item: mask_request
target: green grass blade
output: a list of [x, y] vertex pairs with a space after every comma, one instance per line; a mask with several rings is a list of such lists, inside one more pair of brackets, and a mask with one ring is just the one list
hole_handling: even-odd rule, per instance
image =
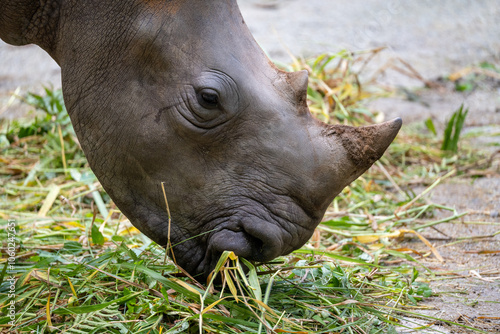
[[81, 314], [93, 312], [101, 310], [115, 303], [122, 303], [135, 297], [141, 294], [142, 291], [131, 294], [123, 296], [112, 301], [100, 304], [94, 305], [87, 305], [75, 307], [61, 307], [53, 311], [52, 313], [60, 315], [69, 314]]

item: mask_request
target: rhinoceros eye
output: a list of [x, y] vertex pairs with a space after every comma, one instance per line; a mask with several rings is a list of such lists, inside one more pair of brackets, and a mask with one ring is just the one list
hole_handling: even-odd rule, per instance
[[219, 98], [218, 94], [215, 90], [209, 89], [203, 89], [197, 94], [198, 98], [198, 101], [204, 108], [211, 109], [217, 108], [219, 104]]

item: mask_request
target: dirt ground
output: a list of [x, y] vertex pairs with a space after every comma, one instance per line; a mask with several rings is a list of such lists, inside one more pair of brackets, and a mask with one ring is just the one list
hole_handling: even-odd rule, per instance
[[[492, 178], [482, 178], [474, 180], [465, 178], [449, 181], [437, 187], [429, 198], [431, 202], [455, 208], [458, 213], [466, 212], [470, 213], [459, 220], [437, 225], [434, 229], [427, 229], [422, 233], [436, 248], [445, 261], [442, 263], [432, 256], [419, 260], [436, 274], [436, 280], [432, 282], [431, 288], [440, 295], [429, 299], [423, 304], [432, 308], [421, 312], [440, 318], [450, 320], [483, 330], [489, 333], [500, 333], [500, 235], [492, 236], [500, 231], [500, 176]], [[447, 333], [465, 333], [469, 332], [454, 327], [438, 324], [426, 333], [442, 332]], [[428, 253], [428, 248], [415, 238], [404, 243], [405, 247]], [[450, 216], [450, 212], [438, 211], [434, 220]], [[494, 250], [498, 253], [487, 253]]]
[[[493, 155], [500, 147], [500, 79], [478, 84], [476, 88], [468, 92], [457, 92], [452, 85], [438, 79], [484, 61], [500, 66], [500, 7], [497, 0], [444, 0], [440, 1], [376, 0], [327, 1], [323, 0], [238, 0], [245, 19], [256, 39], [272, 59], [283, 62], [290, 62], [289, 53], [298, 56], [308, 56], [326, 52], [336, 52], [342, 49], [363, 50], [384, 46], [388, 48], [372, 63], [372, 71], [399, 58], [410, 64], [425, 80], [441, 83], [439, 88], [424, 89], [423, 81], [389, 70], [383, 79], [384, 83], [411, 93], [375, 101], [368, 106], [371, 110], [382, 112], [388, 119], [400, 115], [406, 125], [432, 118], [439, 128], [461, 104], [465, 103], [471, 109], [465, 124], [465, 132], [483, 133], [474, 140], [479, 149], [488, 149]], [[441, 294], [429, 300], [426, 305], [433, 308], [422, 312], [482, 329], [488, 333], [500, 333], [500, 315], [500, 254], [483, 251], [500, 251], [500, 234], [492, 236], [500, 230], [500, 175], [496, 173], [477, 179], [457, 178], [440, 185], [431, 193], [430, 201], [453, 207], [459, 212], [474, 212], [462, 221], [439, 225], [436, 229], [428, 229], [424, 233], [438, 248], [445, 261], [441, 263], [431, 257], [421, 261], [438, 273], [453, 271], [446, 279], [433, 281], [433, 289]], [[60, 87], [59, 67], [37, 46], [13, 47], [0, 42], [0, 117], [16, 117], [24, 112], [17, 102], [12, 103], [11, 95], [18, 87], [21, 94], [29, 90], [40, 91], [42, 84]], [[427, 332], [463, 333], [468, 331], [438, 323]], [[424, 247], [416, 239], [412, 248]], [[457, 240], [457, 238], [472, 236], [479, 238]], [[497, 154], [496, 163], [500, 160]]]

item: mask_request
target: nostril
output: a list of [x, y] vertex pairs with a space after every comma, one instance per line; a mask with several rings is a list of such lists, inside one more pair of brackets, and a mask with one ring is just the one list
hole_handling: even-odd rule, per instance
[[210, 243], [210, 247], [213, 253], [221, 253], [225, 251], [233, 251], [236, 255], [241, 256], [246, 258], [252, 254], [252, 248], [253, 250], [252, 242], [244, 232], [237, 232], [228, 229], [224, 229], [215, 233], [211, 239]]
[[242, 226], [245, 232], [252, 241], [252, 248], [254, 252], [251, 259], [252, 260], [263, 262], [269, 261], [282, 254], [282, 237], [278, 227], [277, 227], [271, 223], [261, 220], [253, 220], [249, 218], [242, 221]]
[[264, 242], [260, 239], [245, 231], [246, 237], [249, 241], [252, 246], [252, 251], [251, 258], [252, 260], [261, 261], [260, 258], [262, 258], [262, 255], [264, 247]]
[[225, 251], [232, 251], [238, 256], [253, 261], [264, 262], [269, 261], [280, 255], [282, 250], [282, 244], [280, 234], [277, 227], [270, 223], [259, 219], [254, 219], [248, 218], [241, 221], [236, 225], [229, 228], [223, 229], [214, 233], [209, 242], [212, 255], [220, 254]]

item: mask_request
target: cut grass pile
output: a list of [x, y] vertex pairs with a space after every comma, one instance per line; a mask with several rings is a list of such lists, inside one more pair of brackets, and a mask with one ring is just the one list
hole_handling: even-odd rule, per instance
[[[455, 221], [465, 214], [427, 201], [425, 194], [445, 178], [460, 175], [479, 175], [492, 165], [487, 156], [462, 149], [453, 154], [439, 150], [440, 138], [427, 134], [424, 124], [417, 129], [405, 128], [380, 162], [338, 196], [312, 238], [302, 249], [269, 263], [253, 265], [229, 252], [223, 253], [214, 276], [222, 276], [222, 286], [202, 285], [182, 275], [173, 263], [165, 257], [165, 250], [153, 243], [132, 226], [108, 198], [88, 166], [64, 109], [61, 92], [47, 89], [45, 96], [28, 95], [25, 100], [39, 111], [37, 120], [3, 123], [0, 138], [2, 154], [0, 160], [2, 262], [0, 266], [0, 329], [21, 333], [290, 333], [395, 333], [398, 327], [428, 328], [441, 319], [420, 315], [418, 301], [432, 295], [428, 283], [435, 274], [419, 262], [421, 257], [434, 256], [439, 260], [440, 254], [420, 233], [424, 228], [448, 221]], [[355, 67], [371, 57], [371, 53], [355, 55], [344, 52], [333, 56], [324, 55], [309, 61], [295, 61], [293, 69], [307, 68], [311, 75], [309, 100], [312, 112], [325, 121], [360, 125], [374, 118], [360, 102], [388, 93], [372, 85], [362, 86]], [[429, 248], [426, 254], [399, 246], [397, 241], [406, 236], [417, 236]], [[432, 218], [435, 209], [449, 211], [448, 217], [440, 220]], [[418, 185], [426, 187], [422, 195], [416, 196], [411, 190]], [[12, 301], [16, 312], [8, 313]], [[245, 275], [243, 265], [250, 269]]]

